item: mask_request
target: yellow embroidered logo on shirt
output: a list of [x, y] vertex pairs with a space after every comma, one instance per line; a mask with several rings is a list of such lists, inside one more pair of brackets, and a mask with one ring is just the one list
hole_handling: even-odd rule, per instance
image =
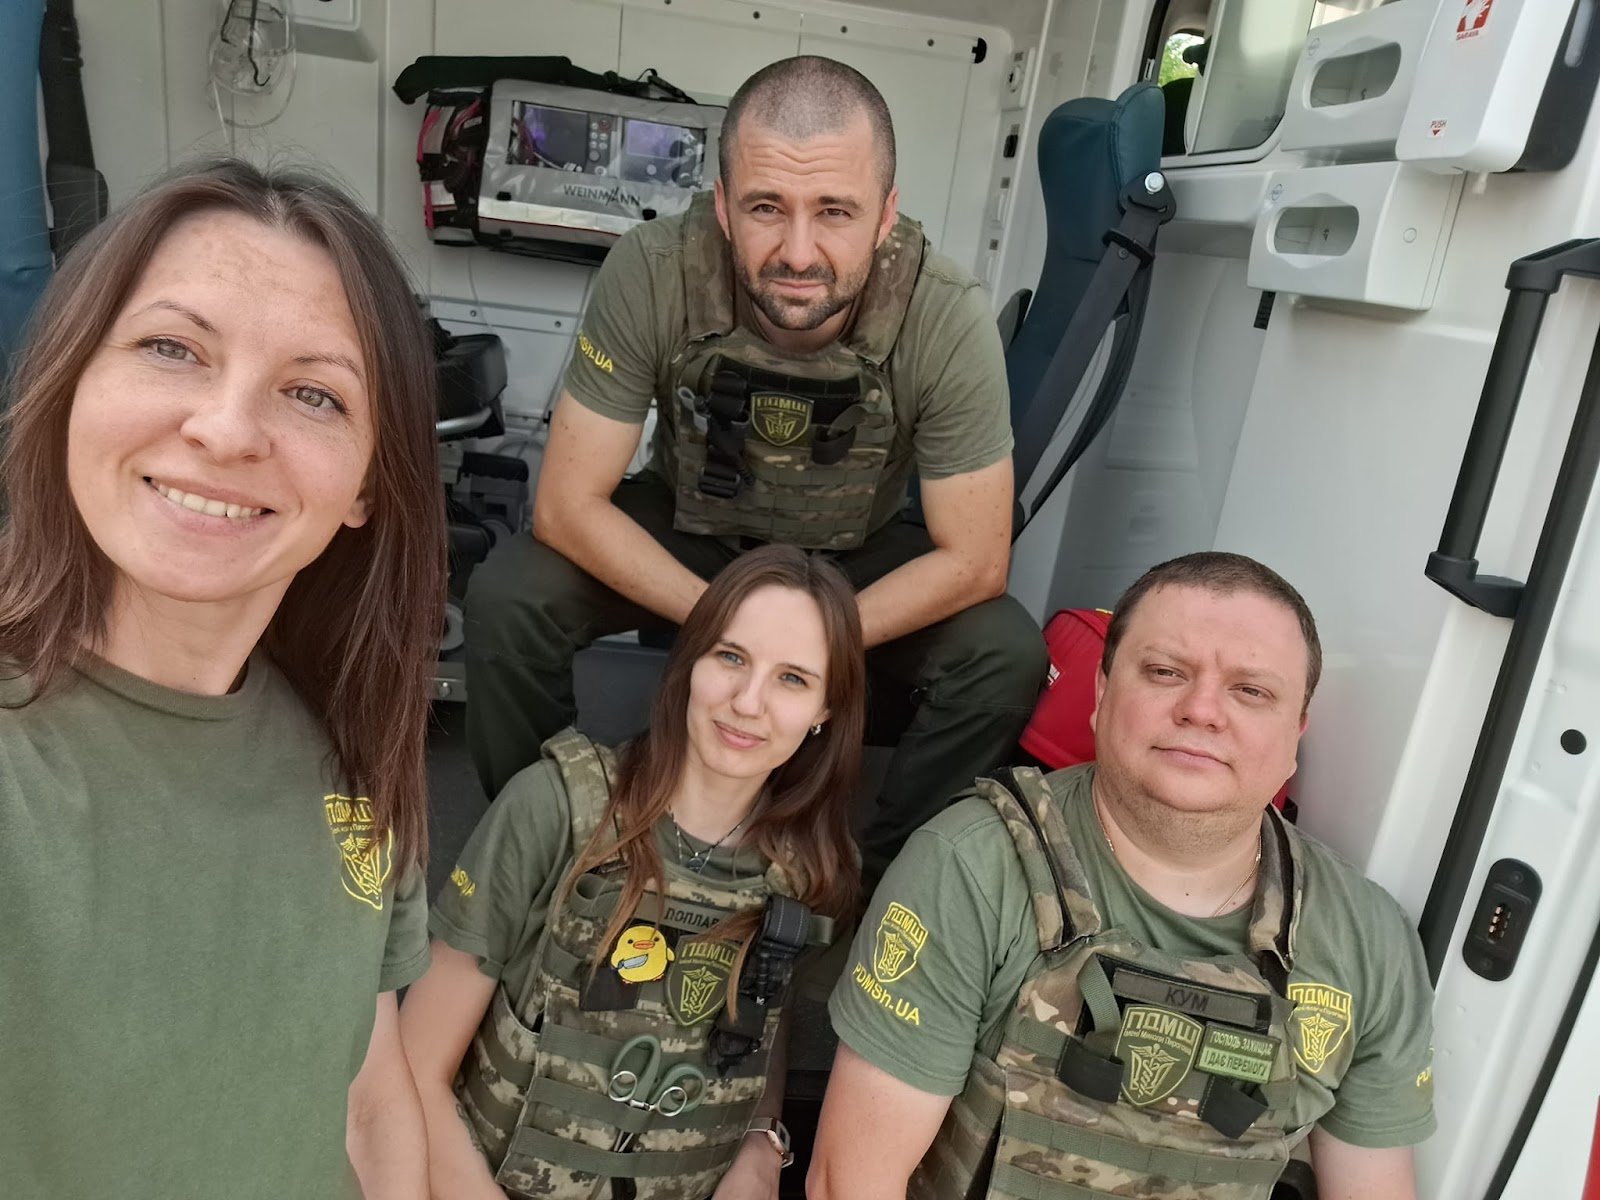
[[469, 898], [475, 894], [476, 884], [461, 867], [457, 866], [452, 872], [449, 878], [462, 897]]
[[1295, 1057], [1309, 1072], [1319, 1073], [1342, 1043], [1351, 1028], [1353, 1017], [1353, 996], [1348, 992], [1319, 982], [1290, 983], [1287, 989], [1287, 997], [1295, 1006], [1289, 1020]]
[[581, 353], [603, 371], [609, 374], [614, 373], [614, 363], [611, 357], [602, 351], [584, 334], [580, 332], [578, 339], [578, 343]]
[[341, 884], [350, 896], [380, 912], [384, 903], [383, 892], [392, 871], [392, 831], [387, 831], [381, 840], [376, 836], [371, 801], [367, 798], [331, 794], [324, 797], [326, 817], [341, 858]]
[[896, 902], [892, 902], [882, 918], [875, 937], [873, 971], [879, 983], [891, 983], [910, 973], [915, 967], [919, 953], [927, 941], [929, 931], [913, 911]]

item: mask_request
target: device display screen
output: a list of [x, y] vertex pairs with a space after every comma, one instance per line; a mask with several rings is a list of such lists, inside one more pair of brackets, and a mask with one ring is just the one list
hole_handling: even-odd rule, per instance
[[533, 104], [515, 100], [512, 105], [512, 134], [507, 159], [510, 164], [576, 171], [584, 171], [590, 160], [590, 116], [588, 112]]
[[703, 131], [673, 125], [629, 118], [624, 121], [621, 175], [627, 181], [671, 184], [691, 188], [699, 185]]

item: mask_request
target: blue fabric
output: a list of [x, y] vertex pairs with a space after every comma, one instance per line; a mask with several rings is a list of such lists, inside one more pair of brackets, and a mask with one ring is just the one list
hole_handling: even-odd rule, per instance
[[1166, 108], [1159, 88], [1144, 82], [1128, 89], [1116, 101], [1090, 97], [1070, 100], [1057, 107], [1043, 123], [1038, 144], [1039, 171], [1047, 218], [1047, 246], [1039, 283], [1022, 327], [1006, 354], [1013, 429], [1017, 429], [1104, 252], [1103, 234], [1119, 222], [1119, 196], [1128, 183], [1159, 168]]
[[0, 4], [0, 377], [13, 350], [20, 344], [25, 323], [52, 270], [38, 134], [37, 98], [39, 45], [45, 0], [3, 0]]

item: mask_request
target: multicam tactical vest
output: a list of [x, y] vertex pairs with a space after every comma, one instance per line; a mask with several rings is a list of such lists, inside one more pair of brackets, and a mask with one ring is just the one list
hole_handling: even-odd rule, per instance
[[967, 1081], [908, 1188], [909, 1200], [1072, 1200], [1136, 1196], [1144, 1200], [1266, 1200], [1294, 1148], [1310, 1129], [1291, 1127], [1296, 1071], [1289, 1035], [1291, 1005], [1283, 993], [1293, 957], [1301, 875], [1297, 835], [1271, 808], [1263, 819], [1259, 880], [1250, 923], [1248, 954], [1191, 960], [1164, 954], [1105, 924], [1067, 830], [1061, 803], [1037, 769], [1013, 771], [1009, 783], [982, 779], [979, 789], [1006, 821], [1032, 892], [1041, 953], [1026, 976], [996, 1052], [976, 1055]]
[[[732, 257], [709, 195], [695, 199], [684, 219], [685, 336], [658, 383], [660, 420], [670, 428], [661, 446], [668, 461], [660, 465], [676, 489], [675, 528], [691, 533], [748, 536], [811, 548], [845, 548], [860, 545], [868, 533], [875, 493], [897, 432], [887, 362], [898, 338], [927, 247], [919, 224], [902, 215], [878, 251], [850, 334], [814, 355], [783, 355], [751, 330], [736, 327]], [[732, 367], [747, 377], [748, 391], [739, 486], [731, 498], [710, 494], [700, 485], [708, 464], [708, 419], [705, 408], [718, 373]]]
[[[629, 985], [608, 965], [591, 975], [592, 958], [615, 907], [620, 877], [604, 870], [579, 877], [569, 896], [559, 887], [527, 982], [515, 997], [500, 983], [454, 1084], [459, 1105], [500, 1186], [513, 1196], [573, 1198], [610, 1195], [602, 1181], [610, 1179], [639, 1200], [704, 1200], [735, 1156], [766, 1086], [769, 1047], [780, 1016], [777, 1004], [769, 1007], [762, 1047], [722, 1077], [706, 1065], [706, 1038], [726, 996], [733, 959], [731, 944], [704, 938], [705, 931], [729, 914], [764, 906], [770, 893], [789, 894], [789, 885], [779, 867], [730, 887], [715, 885], [669, 863], [660, 914], [653, 894], [643, 901], [638, 921], [664, 933], [670, 958], [664, 977]], [[639, 1033], [656, 1035], [662, 1046], [661, 1071], [686, 1061], [704, 1069], [709, 1081], [702, 1105], [674, 1119], [614, 1101], [607, 1094], [613, 1062], [623, 1044]], [[572, 855], [579, 853], [599, 826], [615, 775], [614, 756], [571, 729], [545, 742], [541, 753], [559, 768], [570, 802]], [[622, 1134], [633, 1135], [624, 1152], [613, 1150]]]

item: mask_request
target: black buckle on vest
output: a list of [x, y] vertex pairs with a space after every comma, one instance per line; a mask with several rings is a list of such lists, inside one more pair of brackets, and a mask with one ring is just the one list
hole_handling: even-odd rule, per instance
[[708, 460], [698, 479], [699, 490], [706, 495], [721, 499], [730, 500], [737, 496], [743, 484], [743, 478], [737, 469], [723, 462], [711, 460], [708, 455]]
[[1267, 1111], [1268, 1105], [1227, 1080], [1212, 1075], [1196, 1115], [1224, 1136], [1233, 1139], [1239, 1139], [1259, 1117]]
[[731, 1017], [728, 1005], [720, 1011], [708, 1036], [707, 1061], [719, 1075], [725, 1076], [730, 1069], [761, 1047], [768, 1007], [787, 991], [795, 961], [805, 947], [810, 918], [810, 908], [790, 897], [770, 896], [760, 932], [747, 954], [738, 985], [738, 1019]]
[[1124, 1070], [1124, 1062], [1114, 1057], [1103, 1057], [1090, 1050], [1077, 1038], [1069, 1038], [1058, 1061], [1056, 1073], [1058, 1079], [1079, 1094], [1104, 1103], [1115, 1103], [1119, 1097]]

